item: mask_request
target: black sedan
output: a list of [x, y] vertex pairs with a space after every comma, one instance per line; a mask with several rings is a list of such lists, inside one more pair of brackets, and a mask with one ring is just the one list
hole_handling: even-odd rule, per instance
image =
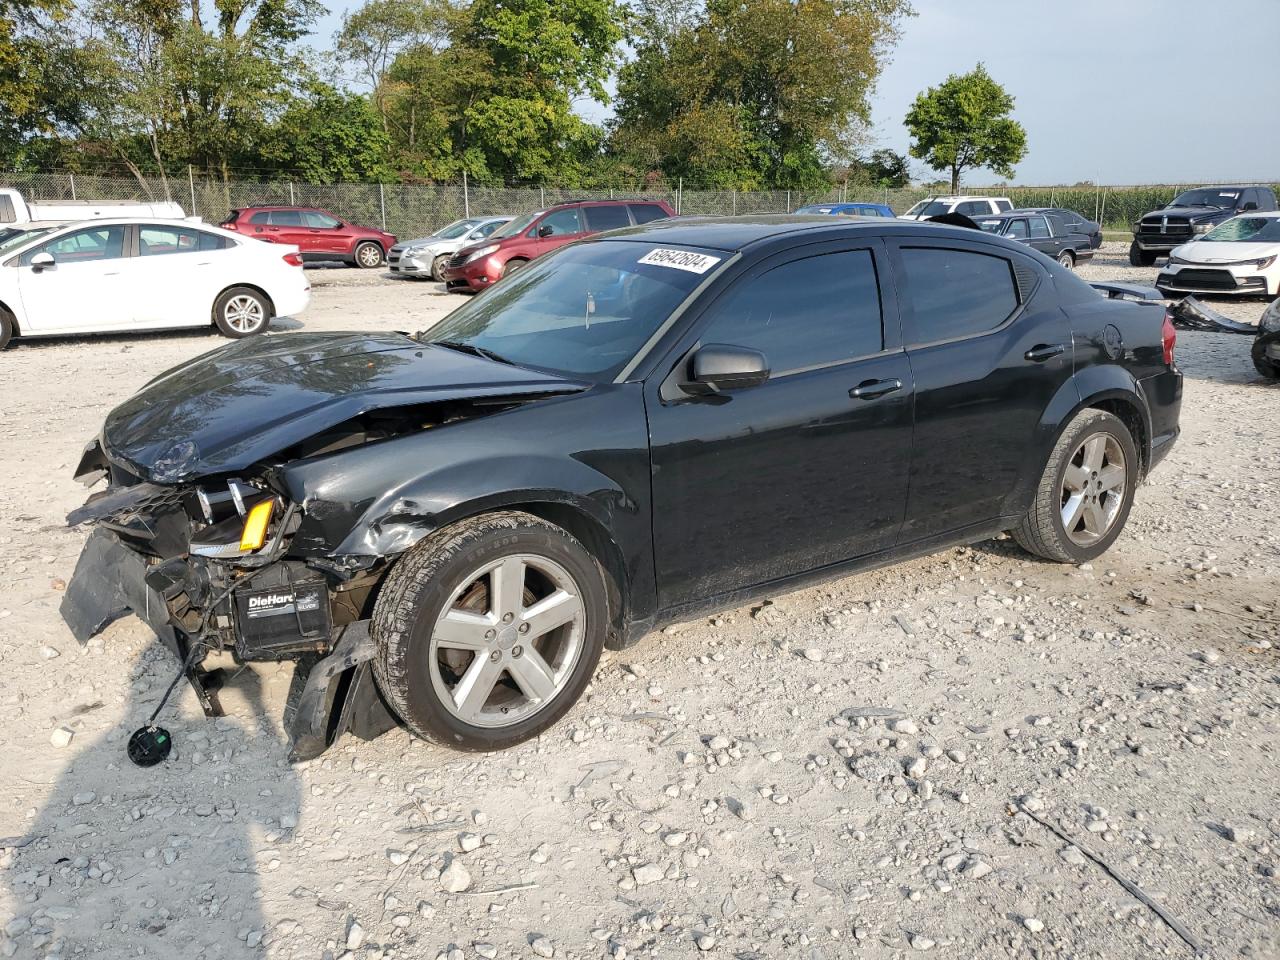
[[1087, 235], [1070, 231], [1064, 219], [1060, 215], [1030, 210], [1015, 210], [996, 216], [980, 217], [975, 221], [982, 230], [1026, 244], [1056, 260], [1070, 270], [1076, 263], [1092, 259], [1094, 252]]
[[397, 719], [415, 733], [458, 749], [494, 750], [537, 736], [570, 709], [589, 681], [604, 647], [623, 649], [666, 622], [1008, 531], [1031, 553], [1075, 564], [1099, 556], [1122, 532], [1139, 483], [1177, 438], [1182, 378], [1173, 360], [1174, 330], [1162, 307], [1108, 299], [1027, 246], [970, 229], [892, 221], [764, 217], [666, 221], [616, 232], [548, 254], [421, 334], [294, 334], [236, 342], [165, 373], [111, 413], [76, 474], [109, 484], [69, 519], [95, 525], [64, 599], [63, 615], [81, 641], [122, 612], [134, 610], [182, 657], [199, 692], [203, 656], [218, 649], [242, 660], [315, 659], [294, 720], [295, 756], [313, 756], [344, 729], [369, 737]]
[[1088, 237], [1090, 249], [1096, 250], [1100, 247], [1103, 241], [1102, 229], [1100, 223], [1089, 219], [1076, 211], [1065, 208], [1049, 207], [1028, 207], [1020, 209], [1026, 212], [1055, 216], [1061, 219], [1064, 232], [1081, 234]]

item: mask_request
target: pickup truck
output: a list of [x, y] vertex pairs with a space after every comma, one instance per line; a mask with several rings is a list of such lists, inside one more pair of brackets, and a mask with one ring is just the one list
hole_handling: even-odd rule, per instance
[[143, 217], [167, 219], [183, 219], [185, 214], [181, 206], [173, 201], [67, 201], [41, 202], [29, 201], [15, 188], [0, 188], [0, 226], [21, 226], [35, 222], [62, 223], [93, 219]]
[[1219, 224], [1241, 213], [1252, 211], [1271, 211], [1277, 209], [1277, 200], [1272, 188], [1264, 186], [1241, 186], [1198, 187], [1181, 192], [1166, 207], [1144, 214], [1134, 226], [1128, 261], [1134, 266], [1152, 266], [1160, 256], [1167, 256], [1172, 249], [1208, 232]]

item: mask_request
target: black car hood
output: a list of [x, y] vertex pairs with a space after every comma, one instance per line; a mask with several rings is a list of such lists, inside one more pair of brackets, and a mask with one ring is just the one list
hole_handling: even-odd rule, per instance
[[1169, 207], [1160, 209], [1148, 215], [1188, 217], [1193, 220], [1211, 219], [1234, 215], [1234, 207], [1210, 207], [1196, 206], [1194, 207]]
[[105, 454], [135, 474], [159, 483], [174, 483], [194, 477], [240, 470], [342, 422], [371, 411], [447, 400], [565, 393], [585, 389], [584, 384], [444, 348], [422, 344], [401, 333], [298, 334], [245, 339], [206, 354], [162, 374], [108, 415], [101, 437]]

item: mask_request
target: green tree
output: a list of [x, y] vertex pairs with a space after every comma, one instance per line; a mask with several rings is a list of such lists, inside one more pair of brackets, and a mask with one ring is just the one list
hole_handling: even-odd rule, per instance
[[682, 0], [643, 0], [632, 41], [636, 56], [619, 73], [616, 118], [611, 131], [611, 149], [660, 166], [664, 173], [730, 186], [811, 187], [827, 182], [829, 161], [851, 153], [859, 132], [869, 119], [869, 94], [910, 6], [905, 0], [710, 0], [701, 10]]
[[1015, 101], [987, 72], [980, 62], [969, 74], [950, 76], [941, 84], [918, 95], [904, 121], [912, 137], [911, 155], [926, 162], [932, 169], [950, 173], [952, 192], [958, 192], [963, 171], [983, 166], [1006, 178], [1014, 176], [1014, 168], [1026, 155], [1026, 133], [1022, 125], [1010, 117]]
[[71, 0], [0, 0], [0, 151], [11, 166], [21, 165], [36, 138], [51, 136], [68, 123], [73, 123], [80, 113], [79, 66], [77, 50], [66, 34], [72, 12]]
[[392, 177], [393, 171], [389, 163], [390, 139], [383, 130], [382, 121], [368, 99], [361, 95], [340, 91], [325, 83], [314, 81], [308, 86], [305, 97], [296, 98], [267, 132], [260, 154], [265, 161], [278, 164], [281, 171], [298, 174], [305, 180], [319, 183], [386, 180]]
[[869, 180], [876, 186], [894, 189], [905, 187], [910, 184], [910, 164], [908, 156], [883, 147], [872, 152], [864, 164]]

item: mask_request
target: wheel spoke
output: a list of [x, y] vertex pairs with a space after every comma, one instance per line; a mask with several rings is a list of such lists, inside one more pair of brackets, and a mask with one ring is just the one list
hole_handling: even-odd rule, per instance
[[1099, 471], [1099, 480], [1103, 491], [1117, 491], [1123, 488], [1125, 480], [1125, 469], [1118, 464], [1112, 463]]
[[1061, 514], [1064, 528], [1069, 534], [1073, 532], [1079, 522], [1081, 513], [1086, 502], [1084, 494], [1078, 493], [1071, 496], [1063, 506]]
[[1106, 437], [1102, 435], [1095, 435], [1087, 440], [1083, 446], [1083, 468], [1092, 473], [1102, 470], [1106, 446]]
[[487, 702], [503, 671], [502, 666], [491, 661], [487, 655], [477, 654], [452, 692], [457, 713], [463, 720], [471, 720], [478, 716]]
[[1084, 526], [1089, 533], [1099, 537], [1105, 533], [1107, 525], [1106, 512], [1098, 502], [1092, 501], [1084, 507]]
[[1075, 493], [1083, 491], [1086, 482], [1090, 475], [1088, 470], [1081, 466], [1077, 466], [1069, 463], [1064, 473], [1063, 482], [1068, 491]]
[[490, 596], [489, 600], [490, 612], [494, 618], [499, 620], [510, 613], [513, 618], [519, 615], [523, 607], [523, 597], [525, 577], [525, 562], [517, 557], [508, 557], [490, 573]]
[[439, 646], [446, 648], [474, 651], [488, 651], [489, 642], [486, 634], [494, 628], [489, 617], [454, 608], [448, 611], [436, 624], [434, 635]]
[[540, 653], [530, 644], [523, 648], [521, 656], [512, 658], [507, 665], [508, 671], [522, 691], [532, 700], [541, 701], [550, 697], [555, 691], [555, 680], [553, 670]]
[[563, 590], [558, 590], [524, 610], [522, 618], [524, 623], [530, 626], [525, 639], [530, 640], [540, 637], [573, 620], [581, 610], [581, 603], [578, 597]]

